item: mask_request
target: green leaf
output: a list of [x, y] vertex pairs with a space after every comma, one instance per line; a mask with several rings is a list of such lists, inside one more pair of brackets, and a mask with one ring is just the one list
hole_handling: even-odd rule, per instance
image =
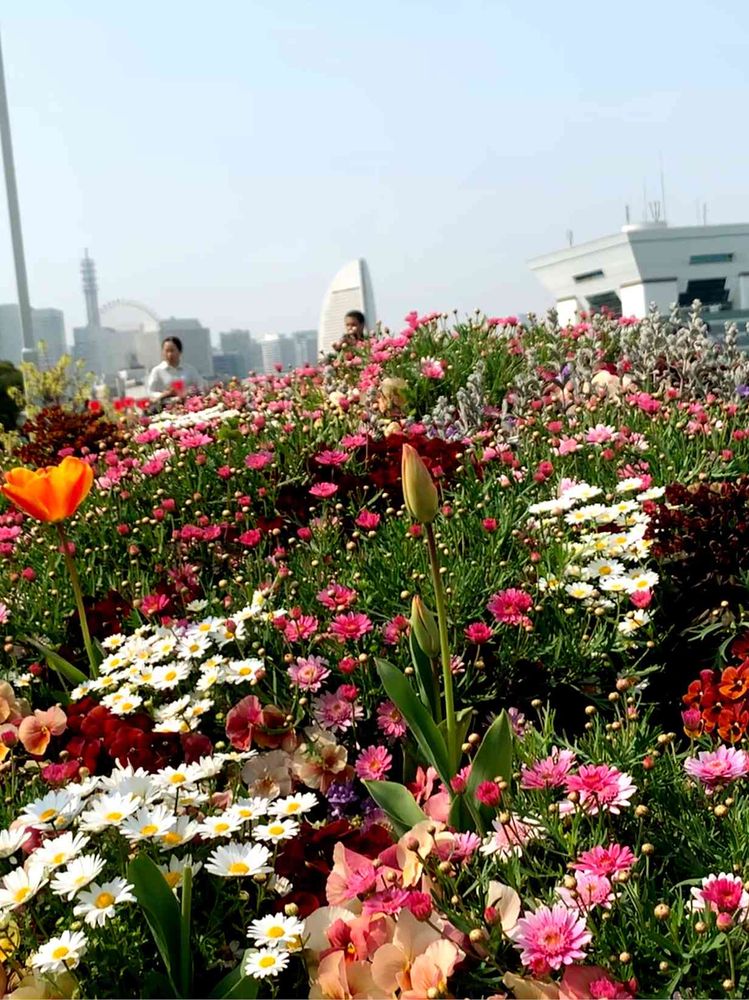
[[[472, 763], [470, 776], [468, 780], [465, 795], [474, 799], [477, 787], [481, 782], [491, 781], [497, 776], [510, 783], [512, 771], [512, 728], [507, 712], [503, 710], [486, 732]], [[494, 815], [494, 809], [476, 803], [486, 828], [488, 829]]]
[[421, 700], [424, 705], [435, 719], [439, 714], [439, 707], [437, 701], [439, 690], [435, 682], [433, 663], [419, 645], [412, 633], [409, 637], [409, 644], [412, 662]]
[[419, 806], [410, 791], [404, 786], [398, 783], [387, 781], [365, 781], [364, 783], [370, 795], [391, 820], [398, 835], [401, 836], [418, 823], [428, 818]]
[[140, 854], [128, 865], [127, 874], [128, 880], [132, 883], [137, 901], [143, 910], [152, 935], [165, 966], [174, 995], [178, 997], [189, 995], [189, 989], [183, 994], [176, 986], [176, 977], [180, 976], [181, 928], [181, 919], [180, 908], [176, 898], [161, 872], [152, 860], [146, 854]]
[[443, 782], [448, 785], [452, 776], [447, 748], [443, 737], [428, 711], [421, 703], [406, 677], [393, 665], [383, 660], [377, 659], [376, 665], [385, 690], [389, 697], [401, 712], [425, 759], [435, 767]]
[[[472, 707], [467, 707], [456, 711], [456, 733], [457, 731], [456, 742], [459, 747], [464, 743], [470, 726], [472, 716], [474, 711]], [[446, 742], [446, 720], [439, 723], [438, 727]]]
[[260, 983], [258, 979], [245, 975], [243, 971], [244, 965], [244, 956], [239, 965], [221, 979], [209, 995], [209, 1000], [256, 1000]]
[[48, 665], [58, 673], [66, 680], [73, 684], [77, 685], [85, 682], [89, 678], [72, 664], [54, 650], [42, 643], [38, 640], [27, 636], [20, 637], [22, 641], [29, 644], [43, 654], [47, 661]]
[[448, 816], [448, 825], [461, 832], [467, 832], [473, 830], [476, 824], [471, 815], [470, 811], [466, 802], [464, 793], [454, 796]]

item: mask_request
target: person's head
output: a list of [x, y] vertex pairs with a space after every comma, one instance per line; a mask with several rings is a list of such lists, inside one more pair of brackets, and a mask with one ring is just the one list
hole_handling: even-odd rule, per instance
[[355, 310], [351, 310], [345, 316], [344, 321], [346, 334], [352, 338], [359, 338], [364, 333], [365, 323], [365, 316], [361, 311]]
[[176, 336], [171, 336], [165, 338], [162, 342], [162, 358], [170, 365], [175, 367], [179, 364], [183, 348], [182, 343], [180, 338]]

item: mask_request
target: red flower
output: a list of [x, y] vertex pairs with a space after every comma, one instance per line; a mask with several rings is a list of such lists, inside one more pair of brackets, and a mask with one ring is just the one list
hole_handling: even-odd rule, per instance
[[233, 747], [240, 750], [246, 750], [250, 748], [255, 730], [262, 720], [262, 708], [259, 699], [252, 694], [244, 698], [228, 712], [226, 720], [226, 733]]

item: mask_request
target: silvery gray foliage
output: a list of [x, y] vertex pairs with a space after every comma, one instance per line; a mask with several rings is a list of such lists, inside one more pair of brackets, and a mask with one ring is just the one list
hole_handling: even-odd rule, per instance
[[464, 386], [457, 390], [455, 401], [451, 401], [447, 396], [441, 396], [430, 413], [425, 416], [422, 421], [432, 435], [449, 439], [469, 437], [484, 426], [486, 405], [484, 383], [485, 364], [480, 359], [468, 377]]

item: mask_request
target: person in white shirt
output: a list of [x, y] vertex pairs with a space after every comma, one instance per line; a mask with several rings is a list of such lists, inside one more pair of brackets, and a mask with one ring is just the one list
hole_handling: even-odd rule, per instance
[[202, 391], [205, 386], [204, 379], [192, 365], [182, 362], [182, 342], [178, 336], [169, 336], [162, 341], [162, 362], [155, 366], [150, 373], [147, 386], [150, 399], [154, 402], [163, 402], [170, 398], [181, 398], [190, 393]]

